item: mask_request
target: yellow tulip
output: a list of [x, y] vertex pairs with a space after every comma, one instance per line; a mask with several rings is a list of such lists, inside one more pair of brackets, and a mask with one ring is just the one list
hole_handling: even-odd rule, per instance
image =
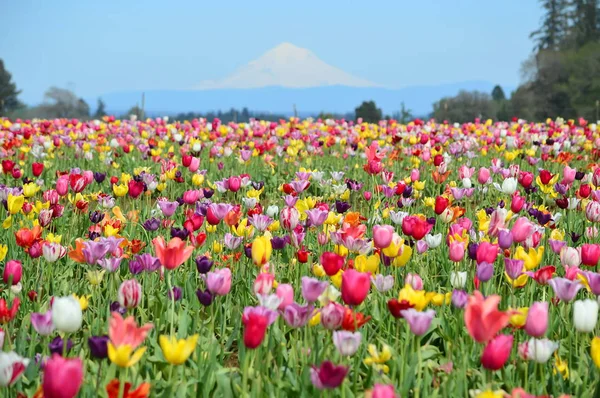
[[402, 249], [402, 251], [394, 260], [392, 264], [397, 267], [402, 267], [406, 265], [412, 256], [413, 250], [410, 246], [406, 245], [404, 245]]
[[88, 296], [82, 295], [83, 296], [78, 296], [75, 294], [71, 295], [77, 300], [78, 300], [79, 303], [82, 311], [84, 311], [88, 308], [89, 304], [89, 302], [88, 298], [92, 296]]
[[100, 284], [102, 282], [104, 274], [105, 274], [106, 270], [102, 269], [104, 270], [91, 270], [87, 272], [86, 276], [88, 280], [88, 281], [91, 285], [96, 286]]
[[272, 253], [272, 245], [270, 240], [266, 236], [262, 236], [254, 239], [251, 249], [252, 258], [255, 265], [261, 266], [268, 263]]
[[185, 339], [177, 340], [174, 336], [168, 337], [162, 334], [159, 338], [160, 347], [166, 360], [173, 365], [179, 365], [184, 363], [194, 351], [196, 347], [199, 335], [197, 334]]
[[354, 267], [357, 271], [362, 272], [369, 272], [373, 274], [379, 273], [378, 272], [380, 261], [380, 257], [377, 255], [372, 255], [367, 257], [366, 255], [360, 255], [355, 258]]
[[412, 304], [417, 311], [422, 311], [429, 303], [432, 298], [432, 295], [427, 295], [425, 291], [421, 290], [415, 291], [410, 284], [406, 284], [400, 291], [398, 299], [400, 301], [404, 300]]
[[40, 189], [40, 187], [36, 184], [32, 182], [23, 185], [23, 195], [28, 198], [29, 198], [35, 195]]
[[204, 180], [204, 175], [200, 174], [194, 174], [192, 178], [192, 182], [195, 186], [199, 186], [203, 184]]
[[130, 367], [136, 364], [141, 358], [146, 350], [146, 347], [142, 347], [138, 349], [134, 352], [130, 345], [123, 345], [116, 347], [110, 342], [108, 342], [108, 356], [110, 360], [118, 366], [125, 368]]
[[13, 194], [9, 194], [7, 200], [7, 206], [10, 214], [12, 215], [16, 214], [21, 211], [25, 201], [25, 197], [23, 195], [15, 196], [11, 195]]
[[591, 355], [594, 362], [597, 367], [600, 368], [600, 337], [595, 337], [592, 339], [591, 346]]
[[341, 270], [334, 275], [330, 277], [331, 280], [334, 286], [339, 289], [341, 287], [343, 271]]
[[510, 316], [509, 321], [512, 327], [520, 328], [525, 325], [528, 313], [529, 308], [527, 307], [521, 307], [512, 311], [514, 311], [514, 313]]
[[321, 320], [321, 315], [320, 311], [316, 311], [315, 309], [315, 312], [313, 316], [311, 318], [309, 322], [309, 325], [312, 326], [316, 326], [320, 324]]
[[524, 261], [524, 265], [527, 270], [532, 270], [538, 266], [542, 260], [544, 252], [544, 246], [541, 246], [536, 249], [530, 247], [527, 253], [522, 246], [518, 246], [515, 253], [514, 257], [515, 259]]
[[383, 371], [385, 373], [389, 373], [389, 367], [385, 363], [391, 359], [391, 352], [390, 347], [384, 344], [380, 352], [375, 345], [369, 344], [368, 348], [369, 356], [363, 361], [366, 366], [374, 365], [375, 369], [379, 371]]
[[124, 184], [116, 184], [114, 185], [113, 186], [113, 192], [117, 197], [121, 197], [125, 196], [128, 192], [128, 186]]
[[3, 261], [5, 258], [7, 254], [8, 249], [7, 245], [1, 245], [0, 243], [0, 261]]
[[504, 392], [500, 390], [495, 392], [490, 390], [486, 390], [488, 391], [480, 392], [474, 397], [477, 398], [502, 398], [505, 396]]
[[312, 268], [312, 271], [315, 276], [320, 277], [324, 277], [326, 274], [323, 268], [320, 264], [314, 264]]

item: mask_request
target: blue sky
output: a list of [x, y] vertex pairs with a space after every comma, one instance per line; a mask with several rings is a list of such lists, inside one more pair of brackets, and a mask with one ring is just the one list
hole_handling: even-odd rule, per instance
[[299, 2], [277, 1], [146, 1], [0, 0], [3, 17], [0, 26], [0, 56], [22, 92], [22, 99], [29, 104], [41, 102], [44, 91], [51, 85], [72, 88], [79, 96], [90, 97], [121, 90], [189, 88], [204, 80], [222, 78], [281, 42], [288, 42], [309, 49], [324, 61], [353, 74], [391, 88], [425, 84], [430, 85], [471, 80], [486, 80], [513, 88], [519, 83], [521, 62], [531, 54], [532, 44], [527, 35], [539, 25], [542, 12], [536, 0], [418, 0], [363, 1], [305, 0]]

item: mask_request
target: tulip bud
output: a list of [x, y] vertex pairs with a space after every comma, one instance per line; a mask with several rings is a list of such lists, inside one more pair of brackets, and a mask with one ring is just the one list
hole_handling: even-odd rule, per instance
[[20, 261], [16, 260], [9, 260], [4, 267], [3, 278], [4, 283], [9, 283], [12, 285], [17, 285], [20, 281], [22, 277], [22, 265]]
[[134, 279], [123, 281], [118, 290], [118, 300], [120, 305], [126, 308], [133, 308], [139, 305], [142, 299], [142, 286]]
[[58, 297], [54, 298], [52, 306], [52, 320], [57, 330], [67, 333], [72, 333], [77, 331], [81, 326], [83, 318], [81, 306], [78, 300], [72, 296], [68, 296], [64, 297]]

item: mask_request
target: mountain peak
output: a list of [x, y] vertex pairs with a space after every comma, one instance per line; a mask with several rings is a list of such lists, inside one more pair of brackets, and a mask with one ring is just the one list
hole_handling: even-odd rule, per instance
[[309, 50], [290, 43], [284, 42], [269, 50], [261, 56], [238, 69], [231, 75], [222, 79], [202, 82], [194, 88], [199, 89], [246, 89], [275, 86], [291, 88], [304, 88], [330, 86], [337, 85], [355, 87], [373, 87], [377, 84], [352, 75], [321, 60]]

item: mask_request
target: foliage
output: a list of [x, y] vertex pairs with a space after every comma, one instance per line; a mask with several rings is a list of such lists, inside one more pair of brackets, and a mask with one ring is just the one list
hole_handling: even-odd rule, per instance
[[5, 69], [4, 62], [1, 58], [0, 61], [0, 116], [8, 114], [10, 112], [22, 107], [22, 103], [17, 99], [21, 91], [17, 89], [16, 84], [12, 80], [12, 75]]
[[432, 116], [437, 120], [447, 120], [453, 122], [463, 122], [472, 121], [477, 118], [496, 118], [496, 106], [492, 100], [491, 95], [476, 91], [469, 92], [467, 91], [462, 91], [456, 96], [443, 98], [433, 105], [434, 110]]
[[50, 87], [44, 95], [44, 103], [38, 107], [40, 114], [38, 117], [54, 118], [81, 118], [86, 119], [90, 117], [90, 109], [88, 104], [81, 98], [78, 98], [71, 90], [55, 87]]
[[375, 123], [382, 119], [382, 113], [381, 109], [377, 108], [377, 107], [374, 101], [365, 101], [355, 109], [355, 117], [369, 123]]

